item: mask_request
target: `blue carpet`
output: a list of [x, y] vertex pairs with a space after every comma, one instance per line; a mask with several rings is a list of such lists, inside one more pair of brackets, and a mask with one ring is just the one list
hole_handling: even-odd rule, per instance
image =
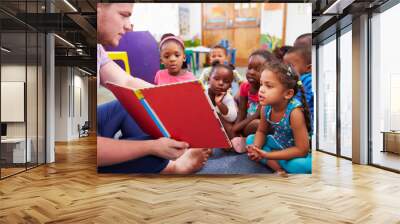
[[242, 174], [265, 173], [272, 173], [272, 171], [264, 165], [251, 161], [248, 157], [246, 153], [241, 154], [231, 151], [227, 152], [221, 149], [213, 149], [213, 154], [208, 160], [205, 166], [201, 170], [196, 173], [199, 174]]

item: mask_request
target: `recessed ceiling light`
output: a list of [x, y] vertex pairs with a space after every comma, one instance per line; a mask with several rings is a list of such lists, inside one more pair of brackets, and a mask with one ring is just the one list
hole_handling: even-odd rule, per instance
[[78, 12], [78, 10], [69, 2], [67, 1], [69, 0], [64, 0], [64, 1], [73, 11]]
[[4, 47], [1, 47], [1, 51], [3, 51], [7, 53], [10, 53], [12, 51]]
[[93, 75], [91, 73], [85, 70], [78, 67], [78, 71], [79, 70], [85, 74], [89, 75], [89, 76]]
[[53, 35], [65, 43], [73, 48], [75, 48], [75, 45], [74, 45], [65, 39], [60, 36], [56, 34]]

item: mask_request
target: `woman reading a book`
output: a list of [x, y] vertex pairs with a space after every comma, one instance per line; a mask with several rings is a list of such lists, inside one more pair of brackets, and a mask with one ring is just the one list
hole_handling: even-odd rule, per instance
[[[142, 131], [117, 100], [111, 102], [98, 106], [97, 113], [98, 124], [97, 131], [97, 163], [99, 172], [130, 173], [157, 173], [188, 174], [193, 173], [203, 167], [208, 157], [209, 151], [201, 149], [188, 149], [189, 145], [186, 143], [167, 138], [153, 139]], [[133, 3], [99, 3], [97, 6], [97, 76], [98, 84], [104, 85], [108, 81], [121, 85], [136, 88], [140, 88], [147, 87], [152, 85], [140, 79], [129, 76], [114, 62], [108, 58], [106, 53], [102, 45], [108, 45], [117, 46], [122, 35], [127, 32], [132, 30], [132, 25], [129, 20], [132, 13]], [[114, 139], [113, 136], [120, 130], [125, 140]]]

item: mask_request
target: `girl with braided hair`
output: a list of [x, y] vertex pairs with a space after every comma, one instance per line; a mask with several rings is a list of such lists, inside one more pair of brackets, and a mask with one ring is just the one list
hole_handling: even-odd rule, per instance
[[[309, 143], [311, 127], [310, 126], [310, 114], [302, 84], [295, 71], [290, 65], [286, 65], [281, 62], [273, 62], [266, 64], [261, 76], [259, 94], [259, 102], [261, 106], [261, 120], [255, 135], [248, 136], [246, 140], [246, 146], [248, 155], [251, 160], [258, 161], [266, 165], [275, 171], [278, 175], [286, 175], [286, 173], [311, 173], [311, 155], [309, 152], [310, 147]], [[301, 101], [295, 97], [299, 90], [302, 94]]]

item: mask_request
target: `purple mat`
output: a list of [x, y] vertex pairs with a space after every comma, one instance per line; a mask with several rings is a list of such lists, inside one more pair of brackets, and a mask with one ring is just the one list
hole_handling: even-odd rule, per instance
[[[137, 31], [126, 33], [120, 40], [119, 46], [113, 47], [105, 46], [106, 51], [126, 51], [128, 54], [128, 58], [131, 72], [134, 76], [142, 79], [150, 83], [154, 83], [154, 78], [156, 73], [160, 68], [160, 56], [157, 42], [151, 34], [147, 31]], [[119, 66], [124, 69], [124, 64], [120, 61], [116, 61]]]

